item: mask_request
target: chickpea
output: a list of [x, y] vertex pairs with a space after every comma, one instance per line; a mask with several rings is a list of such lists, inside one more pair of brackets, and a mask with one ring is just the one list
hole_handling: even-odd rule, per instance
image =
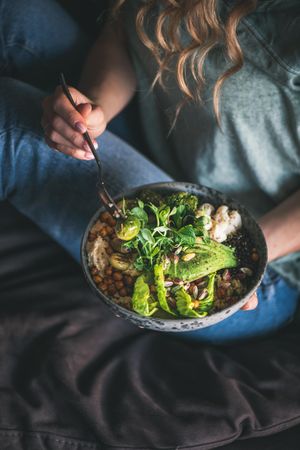
[[114, 229], [108, 225], [106, 227], [106, 231], [108, 235], [110, 235], [114, 233]]
[[106, 249], [106, 253], [110, 256], [111, 254], [112, 256], [113, 250], [109, 245]]
[[109, 285], [108, 292], [111, 296], [112, 295], [116, 294], [116, 290], [115, 286], [111, 285], [110, 287]]
[[127, 296], [127, 292], [126, 288], [122, 288], [119, 292], [120, 296], [124, 297]]
[[110, 285], [114, 284], [114, 280], [111, 278], [107, 278], [106, 281], [107, 285]]
[[119, 272], [114, 272], [113, 276], [114, 280], [119, 281], [121, 281], [123, 278], [122, 274]]
[[125, 284], [128, 286], [132, 286], [133, 284], [133, 278], [131, 276], [127, 275], [126, 277], [125, 275]]
[[124, 286], [124, 285], [123, 281], [117, 281], [115, 284], [116, 288], [119, 290], [123, 288]]
[[107, 222], [110, 226], [114, 228], [116, 225], [116, 220], [114, 218], [110, 217], [107, 221]]
[[107, 232], [106, 228], [104, 228], [100, 230], [99, 233], [101, 237], [106, 237], [107, 236]]
[[100, 214], [100, 218], [102, 222], [108, 223], [108, 220], [112, 219], [112, 218], [111, 214], [107, 211], [105, 211]]
[[101, 276], [99, 275], [94, 275], [93, 278], [94, 282], [97, 283], [101, 283], [103, 280]]
[[108, 289], [108, 287], [106, 283], [107, 282], [102, 282], [100, 285], [100, 289], [104, 291]]
[[93, 242], [96, 238], [96, 234], [95, 234], [91, 232], [90, 232], [88, 236], [88, 240], [89, 242]]
[[113, 271], [112, 267], [108, 266], [107, 268], [106, 266], [105, 273], [106, 275], [111, 276], [113, 272]]

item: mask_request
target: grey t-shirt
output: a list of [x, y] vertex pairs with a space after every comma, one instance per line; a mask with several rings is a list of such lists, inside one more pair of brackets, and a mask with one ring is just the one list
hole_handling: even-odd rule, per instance
[[[222, 130], [217, 124], [213, 113], [211, 88], [219, 75], [228, 67], [220, 48], [209, 55], [205, 65], [207, 84], [203, 93], [204, 105], [189, 103], [183, 107], [174, 128], [170, 133], [170, 126], [176, 106], [182, 98], [173, 73], [168, 74], [165, 90], [157, 86], [150, 92], [150, 86], [158, 67], [153, 57], [140, 41], [135, 30], [135, 17], [140, 1], [132, 0], [125, 10], [125, 24], [130, 51], [137, 75], [141, 117], [145, 135], [153, 160], [176, 179], [203, 184], [227, 193], [245, 205], [257, 218], [273, 208], [300, 187], [300, 0], [260, 0], [256, 11], [242, 20], [238, 30], [238, 37], [244, 56], [244, 66], [240, 71], [228, 79], [223, 86], [220, 100]], [[294, 285], [300, 287], [300, 251], [274, 261], [271, 266]], [[225, 17], [231, 0], [219, 0], [220, 15]], [[155, 12], [148, 23], [149, 34], [153, 28]], [[183, 31], [182, 39], [187, 39]]]

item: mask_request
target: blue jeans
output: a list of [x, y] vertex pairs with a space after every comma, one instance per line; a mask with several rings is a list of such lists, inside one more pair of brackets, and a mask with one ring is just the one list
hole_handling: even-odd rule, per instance
[[[44, 89], [51, 89], [57, 82], [57, 73], [62, 70], [75, 80], [87, 50], [89, 40], [84, 36], [78, 27], [54, 0], [14, 0], [0, 0], [0, 18], [4, 21], [1, 25], [0, 58], [1, 77], [0, 82], [0, 200], [8, 200], [20, 211], [32, 220], [62, 246], [78, 261], [81, 237], [91, 216], [100, 205], [96, 192], [96, 165], [94, 161], [82, 161], [74, 159], [52, 150], [45, 144], [40, 123], [42, 98], [46, 95]], [[255, 311], [247, 312], [240, 311], [219, 324], [196, 332], [180, 333], [177, 336], [216, 343], [224, 343], [272, 333], [293, 319], [300, 293], [269, 269], [258, 292], [259, 304]], [[154, 182], [171, 180], [169, 176], [126, 143], [110, 132], [105, 132], [98, 141], [105, 172], [104, 176], [110, 191], [114, 195], [131, 187]]]

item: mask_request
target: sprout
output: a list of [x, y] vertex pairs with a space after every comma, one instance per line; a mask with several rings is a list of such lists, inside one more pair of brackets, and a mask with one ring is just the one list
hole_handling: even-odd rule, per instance
[[130, 260], [125, 256], [120, 253], [114, 253], [110, 256], [109, 260], [112, 267], [118, 270], [123, 271], [129, 269], [130, 265]]
[[119, 239], [123, 240], [128, 241], [132, 239], [136, 236], [137, 236], [141, 228], [141, 224], [139, 219], [136, 217], [130, 216], [123, 222], [119, 222], [116, 227], [116, 234]]

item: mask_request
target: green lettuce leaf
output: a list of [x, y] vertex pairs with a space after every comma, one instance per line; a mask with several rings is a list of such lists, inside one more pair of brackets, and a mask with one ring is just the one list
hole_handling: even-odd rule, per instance
[[173, 315], [175, 315], [173, 311], [171, 310], [169, 304], [168, 306], [166, 295], [166, 289], [164, 285], [165, 278], [164, 275], [163, 265], [161, 264], [156, 264], [154, 267], [154, 279], [156, 287], [157, 292], [157, 296], [160, 307], [165, 311]]
[[132, 299], [132, 307], [135, 312], [143, 316], [151, 316], [159, 309], [156, 307], [157, 303], [153, 303], [149, 302], [150, 296], [150, 290], [148, 285], [145, 281], [143, 274], [136, 279], [134, 286], [133, 294]]

